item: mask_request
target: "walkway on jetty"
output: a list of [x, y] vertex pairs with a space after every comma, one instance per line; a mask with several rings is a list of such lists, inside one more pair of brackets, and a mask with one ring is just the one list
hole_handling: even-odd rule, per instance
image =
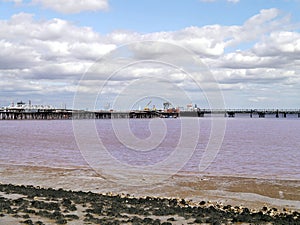
[[196, 109], [198, 110], [190, 111], [184, 111], [180, 112], [180, 116], [187, 117], [211, 117], [215, 116], [234, 117], [240, 117], [261, 118], [266, 118], [264, 117], [273, 118], [279, 118], [296, 117], [300, 118], [300, 109], [226, 109], [228, 110], [220, 109], [211, 110], [209, 109]]
[[300, 109], [290, 110], [280, 110], [278, 109], [274, 110], [264, 109], [266, 110], [252, 109], [241, 109], [219, 110], [199, 109], [192, 111], [173, 111], [155, 110], [133, 111], [86, 111], [82, 110], [60, 109], [47, 109], [34, 111], [18, 110], [14, 110], [0, 109], [0, 120], [51, 120], [74, 119], [106, 119], [129, 118], [166, 118], [189, 117], [239, 117], [262, 118], [268, 117], [269, 118], [300, 118]]
[[54, 109], [46, 109], [44, 110], [40, 110], [32, 112], [33, 111], [17, 110], [0, 110], [0, 120], [51, 120], [74, 119], [106, 119], [129, 118], [175, 118], [179, 117], [179, 112], [175, 112], [155, 111], [148, 110], [144, 111], [119, 111], [121, 112], [113, 111], [91, 111], [64, 109], [60, 110]]

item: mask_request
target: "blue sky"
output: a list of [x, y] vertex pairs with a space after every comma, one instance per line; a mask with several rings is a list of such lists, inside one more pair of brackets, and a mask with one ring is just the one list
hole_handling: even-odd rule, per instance
[[[0, 44], [3, 50], [0, 56], [0, 75], [1, 79], [0, 106], [7, 105], [12, 102], [32, 100], [38, 104], [51, 104], [57, 106], [66, 104], [71, 107], [74, 95], [77, 91], [77, 85], [85, 72], [100, 58], [114, 50], [119, 54], [118, 48], [129, 43], [144, 41], [163, 41], [186, 48], [198, 56], [209, 69], [223, 94], [225, 107], [232, 108], [300, 108], [300, 73], [299, 69], [300, 39], [299, 29], [300, 21], [300, 1], [294, 0], [230, 0], [189, 0], [185, 1], [163, 0], [147, 0], [143, 1], [129, 0], [70, 0], [66, 1], [52, 0], [1, 0], [0, 5]], [[122, 90], [136, 80], [143, 79], [151, 72], [151, 76], [166, 77], [186, 92], [189, 99], [183, 99], [173, 103], [183, 107], [190, 102], [208, 107], [210, 99], [205, 99], [206, 93], [213, 88], [199, 88], [199, 94], [188, 79], [173, 68], [160, 68], [156, 65], [142, 65], [144, 73], [136, 72], [141, 70], [138, 65], [130, 70], [125, 70], [105, 87], [105, 94], [98, 93], [106, 75], [99, 72], [99, 85], [85, 83], [85, 91], [99, 94], [96, 108], [101, 108], [108, 104], [113, 105], [116, 97], [123, 95]], [[134, 54], [142, 59], [150, 55], [156, 59], [151, 52], [135, 48]], [[149, 88], [149, 92], [144, 91], [144, 102], [148, 101], [150, 97], [162, 91]], [[208, 78], [194, 71], [192, 75], [204, 83]], [[158, 98], [173, 100], [167, 93], [163, 93]], [[176, 65], [175, 54], [169, 56]], [[117, 70], [118, 64], [111, 66]], [[165, 55], [163, 48], [159, 52]], [[202, 85], [209, 87], [209, 82]], [[156, 86], [157, 79], [152, 85]], [[106, 73], [113, 73], [109, 69]], [[156, 76], [154, 70], [159, 72]]]
[[237, 3], [229, 2], [225, 0], [218, 0], [211, 2], [196, 0], [177, 1], [171, 0], [148, 0], [144, 1], [128, 0], [124, 1], [118, 0], [110, 0], [108, 9], [101, 11], [84, 11], [80, 13], [72, 14], [64, 14], [47, 9], [38, 5], [33, 5], [27, 0], [21, 5], [17, 5], [12, 2], [1, 2], [1, 11], [0, 18], [7, 19], [12, 15], [20, 12], [24, 12], [34, 14], [37, 19], [50, 19], [56, 17], [71, 21], [81, 26], [89, 26], [94, 28], [98, 32], [105, 34], [117, 30], [129, 30], [144, 33], [149, 32], [178, 30], [190, 26], [202, 26], [215, 24], [226, 25], [241, 25], [250, 17], [258, 13], [261, 9], [276, 8], [280, 9], [283, 13], [290, 14], [293, 22], [300, 22], [300, 1], [294, 0], [242, 0]]

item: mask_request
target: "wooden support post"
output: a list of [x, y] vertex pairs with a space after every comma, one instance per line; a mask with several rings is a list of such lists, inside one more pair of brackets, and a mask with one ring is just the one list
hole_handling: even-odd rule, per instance
[[227, 112], [228, 116], [229, 117], [233, 117], [231, 118], [235, 117], [235, 113], [233, 112]]
[[263, 112], [259, 112], [258, 115], [259, 113], [259, 118], [264, 118], [265, 117], [265, 113]]

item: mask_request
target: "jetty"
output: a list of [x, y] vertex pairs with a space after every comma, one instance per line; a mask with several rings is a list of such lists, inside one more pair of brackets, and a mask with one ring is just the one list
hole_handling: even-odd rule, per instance
[[291, 118], [291, 117], [295, 118], [300, 118], [300, 109], [201, 109], [197, 109], [192, 111], [182, 111], [180, 112], [180, 116], [187, 117], [214, 117], [218, 116], [231, 117], [237, 117], [264, 118]]
[[38, 105], [26, 104], [22, 102], [19, 102], [15, 105], [13, 104], [7, 107], [0, 108], [0, 120], [57, 120], [80, 119], [120, 119], [128, 118], [132, 119], [145, 118], [167, 118], [190, 117], [228, 117], [232, 118], [234, 117], [241, 118], [239, 117], [258, 118], [300, 118], [300, 109], [207, 109], [193, 108], [190, 110], [182, 110], [172, 107], [168, 109], [169, 105], [164, 104], [164, 109], [151, 109], [146, 107], [142, 110], [119, 111], [109, 110], [82, 110], [62, 108], [57, 108], [47, 105]]
[[19, 110], [5, 109], [0, 109], [0, 120], [57, 120], [80, 119], [115, 119], [154, 118], [167, 118], [190, 117], [225, 117], [234, 118], [232, 117], [243, 118], [247, 117], [250, 118], [300, 118], [300, 110], [281, 110], [277, 109], [273, 110], [268, 109], [262, 110], [255, 109], [239, 110], [219, 110], [201, 109], [194, 111], [179, 111], [149, 110], [119, 111], [105, 111], [101, 110], [95, 111], [78, 110], [68, 109], [41, 109], [34, 111]]
[[179, 117], [180, 113], [175, 112], [169, 113], [171, 112], [157, 111], [94, 111], [74, 110], [68, 109], [64, 110], [58, 109], [60, 110], [40, 110], [35, 112], [17, 111], [12, 111], [0, 110], [0, 120], [50, 120], [73, 119], [110, 119], [131, 118], [175, 118]]
[[87, 119], [109, 119], [132, 118], [176, 118], [180, 116], [180, 113], [178, 109], [155, 110], [151, 109], [137, 110], [125, 111], [103, 110], [82, 110], [62, 108], [56, 108], [49, 105], [36, 105], [26, 104], [22, 102], [18, 102], [17, 105], [13, 104], [7, 107], [0, 108], [0, 120], [48, 120]]

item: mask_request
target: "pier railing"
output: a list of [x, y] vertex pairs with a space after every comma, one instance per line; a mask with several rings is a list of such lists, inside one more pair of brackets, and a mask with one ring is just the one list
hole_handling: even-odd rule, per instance
[[288, 118], [286, 117], [300, 118], [300, 109], [225, 109], [199, 109], [188, 111], [153, 110], [120, 111], [87, 111], [83, 110], [61, 109], [48, 109], [32, 111], [20, 110], [16, 110], [0, 109], [0, 120], [48, 120], [71, 119], [108, 119], [131, 118], [166, 118], [189, 117], [211, 117], [215, 116], [224, 117], [239, 117], [262, 118], [266, 117], [277, 118]]

